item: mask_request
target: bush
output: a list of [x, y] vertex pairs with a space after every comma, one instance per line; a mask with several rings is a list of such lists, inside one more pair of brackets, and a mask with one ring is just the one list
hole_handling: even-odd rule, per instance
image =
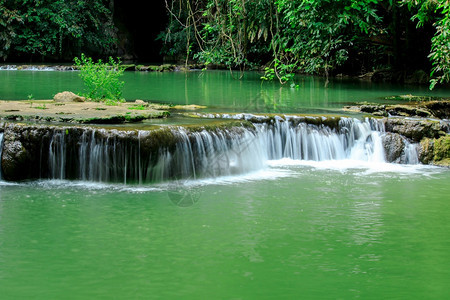
[[79, 76], [82, 78], [87, 89], [87, 93], [84, 96], [94, 101], [104, 101], [108, 100], [108, 102], [114, 101], [115, 102], [123, 101], [122, 92], [124, 82], [119, 79], [123, 75], [124, 67], [120, 65], [120, 59], [115, 60], [110, 56], [108, 62], [103, 62], [101, 59], [96, 62], [93, 61], [93, 59], [82, 54], [80, 58], [75, 58], [74, 60], [77, 67], [79, 68], [80, 72]]

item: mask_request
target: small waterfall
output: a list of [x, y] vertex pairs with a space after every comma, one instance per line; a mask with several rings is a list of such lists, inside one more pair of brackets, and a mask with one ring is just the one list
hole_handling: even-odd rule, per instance
[[3, 143], [3, 139], [4, 133], [2, 132], [0, 132], [0, 181], [2, 178], [2, 167], [1, 163], [2, 157]]
[[[151, 147], [150, 143], [155, 142], [156, 138], [143, 131], [139, 131], [136, 135], [122, 136], [120, 132], [101, 129], [83, 132], [77, 143], [66, 141], [66, 135], [63, 131], [55, 132], [50, 142], [49, 153], [49, 173], [51, 178], [57, 179], [74, 178], [89, 181], [135, 183], [162, 181], [175, 178], [186, 178], [211, 177], [244, 173], [263, 168], [266, 158], [262, 154], [255, 131], [241, 129], [237, 131], [224, 130], [189, 132], [182, 128], [174, 128], [168, 133], [175, 144], [156, 147]], [[76, 155], [68, 155], [69, 151]]]
[[[168, 128], [151, 131], [138, 131], [126, 132], [117, 130], [95, 129], [82, 129], [73, 138], [67, 129], [59, 129], [54, 132], [50, 142], [48, 158], [49, 164], [49, 177], [60, 179], [79, 179], [88, 181], [135, 183], [158, 182], [179, 178], [198, 178], [213, 177], [247, 173], [264, 167], [268, 160], [290, 159], [319, 161], [348, 159], [372, 162], [386, 162], [382, 138], [384, 131], [383, 123], [372, 120], [363, 121], [347, 118], [342, 118], [330, 127], [322, 124], [318, 125], [307, 123], [295, 117], [290, 117], [285, 120], [279, 118], [268, 122], [254, 124], [253, 128], [244, 126], [227, 129], [219, 128], [208, 130], [191, 130], [182, 127]], [[408, 144], [405, 148], [403, 161], [412, 164], [418, 163], [416, 145]]]
[[268, 158], [272, 160], [277, 160], [283, 158], [289, 158], [297, 160], [310, 160], [315, 161], [334, 160], [351, 159], [369, 161], [376, 161], [385, 162], [384, 153], [379, 132], [371, 130], [371, 125], [368, 121], [364, 122], [353, 119], [341, 119], [339, 122], [339, 129], [335, 130], [323, 125], [320, 126], [302, 123], [292, 127], [292, 122], [276, 120], [274, 125], [263, 124], [259, 125], [260, 135], [263, 139], [262, 143], [267, 149]]
[[50, 174], [51, 178], [56, 179], [64, 179], [65, 177], [66, 160], [67, 152], [66, 154], [65, 132], [55, 132], [52, 137], [49, 148], [49, 164]]
[[405, 145], [402, 157], [402, 161], [406, 164], [419, 164], [418, 149], [418, 144], [412, 144], [405, 140]]

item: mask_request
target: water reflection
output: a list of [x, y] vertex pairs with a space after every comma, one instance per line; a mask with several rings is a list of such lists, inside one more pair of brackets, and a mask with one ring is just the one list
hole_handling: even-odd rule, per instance
[[[338, 79], [331, 80], [327, 88], [324, 87], [324, 78], [301, 76], [296, 77], [297, 88], [282, 86], [276, 82], [261, 82], [259, 72], [246, 72], [243, 80], [236, 80], [226, 71], [207, 71], [205, 72], [169, 72], [165, 73], [155, 72], [126, 72], [124, 76], [125, 85], [124, 90], [124, 97], [128, 100], [140, 99], [175, 104], [190, 104], [205, 105], [209, 107], [209, 111], [222, 112], [229, 111], [271, 113], [300, 113], [323, 109], [338, 111], [346, 104], [359, 101], [380, 102], [383, 97], [395, 95], [409, 94], [439, 96], [450, 96], [450, 90], [438, 88], [430, 92], [426, 86], [415, 86], [384, 84]], [[83, 86], [77, 72], [44, 72], [22, 71], [0, 71], [0, 99], [13, 100], [26, 99], [31, 93], [35, 99], [51, 99], [56, 93], [66, 90], [77, 92], [83, 92]]]

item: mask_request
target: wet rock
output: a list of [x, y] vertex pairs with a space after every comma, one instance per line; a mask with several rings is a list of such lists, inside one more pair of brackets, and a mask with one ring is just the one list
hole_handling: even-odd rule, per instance
[[425, 138], [420, 142], [419, 153], [419, 159], [422, 163], [427, 164], [431, 164], [443, 166], [450, 166], [450, 135], [446, 134], [448, 135], [443, 136], [438, 139]]
[[163, 72], [172, 71], [176, 70], [176, 66], [171, 64], [164, 64], [162, 65], [148, 65], [150, 66], [139, 65], [135, 66], [135, 70], [137, 71], [148, 72]]
[[450, 117], [450, 101], [431, 101], [423, 104], [435, 117], [442, 119], [449, 119]]
[[434, 139], [425, 138], [421, 140], [418, 151], [419, 161], [420, 161], [425, 164], [429, 164], [433, 162], [434, 154]]
[[378, 116], [391, 116], [414, 117], [432, 118], [443, 119], [448, 119], [450, 115], [450, 101], [446, 98], [426, 96], [404, 95], [400, 95], [398, 96], [393, 96], [385, 97], [385, 100], [391, 102], [391, 101], [402, 102], [401, 104], [384, 105], [380, 104], [362, 102], [364, 103], [356, 103], [350, 106], [344, 106], [343, 109], [347, 111], [369, 113]]
[[412, 120], [396, 118], [387, 118], [383, 120], [385, 128], [387, 132], [397, 133], [406, 137], [416, 142], [420, 142], [424, 137], [431, 138], [438, 138], [443, 135], [444, 135], [449, 131], [449, 127], [447, 123], [443, 122], [426, 120]]
[[4, 128], [3, 153], [2, 151], [1, 163], [3, 172], [2, 175], [7, 180], [19, 180], [38, 177], [39, 169], [39, 158], [47, 156], [47, 151], [40, 156], [41, 150], [48, 144], [51, 133], [51, 129], [43, 127], [29, 126], [21, 124], [9, 124]]
[[11, 180], [15, 180], [20, 179], [21, 175], [20, 166], [24, 165], [28, 158], [28, 154], [26, 150], [20, 141], [9, 141], [5, 138], [2, 154], [1, 161], [2, 170], [4, 178]]
[[385, 151], [386, 159], [389, 162], [397, 163], [401, 163], [403, 151], [404, 151], [405, 143], [404, 138], [400, 135], [396, 133], [387, 133], [382, 136], [382, 143]]
[[73, 93], [68, 91], [64, 91], [64, 92], [59, 93], [54, 96], [54, 100], [57, 102], [83, 102], [86, 100], [85, 97], [82, 97], [77, 95]]

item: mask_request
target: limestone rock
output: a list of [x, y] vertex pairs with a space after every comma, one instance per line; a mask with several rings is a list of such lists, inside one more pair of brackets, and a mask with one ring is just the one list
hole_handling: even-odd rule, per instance
[[86, 100], [85, 97], [82, 97], [77, 95], [73, 93], [68, 91], [64, 91], [64, 92], [59, 93], [54, 96], [54, 100], [57, 102], [83, 102]]
[[419, 149], [419, 160], [423, 163], [428, 164], [432, 164], [444, 166], [450, 166], [450, 135], [448, 134], [437, 139], [433, 139], [425, 138], [421, 141]]
[[136, 101], [135, 99], [135, 104], [137, 105], [141, 105], [145, 107], [148, 107], [149, 105], [149, 103], [142, 100], [137, 99]]
[[425, 120], [411, 120], [399, 118], [388, 118], [384, 120], [384, 125], [387, 132], [397, 133], [406, 137], [416, 142], [421, 141], [423, 137], [434, 138], [438, 138], [443, 135], [449, 131], [448, 125], [444, 122], [433, 121]]
[[405, 146], [405, 143], [404, 138], [400, 135], [396, 133], [387, 133], [382, 136], [382, 142], [385, 152], [387, 162], [401, 163], [403, 151]]

